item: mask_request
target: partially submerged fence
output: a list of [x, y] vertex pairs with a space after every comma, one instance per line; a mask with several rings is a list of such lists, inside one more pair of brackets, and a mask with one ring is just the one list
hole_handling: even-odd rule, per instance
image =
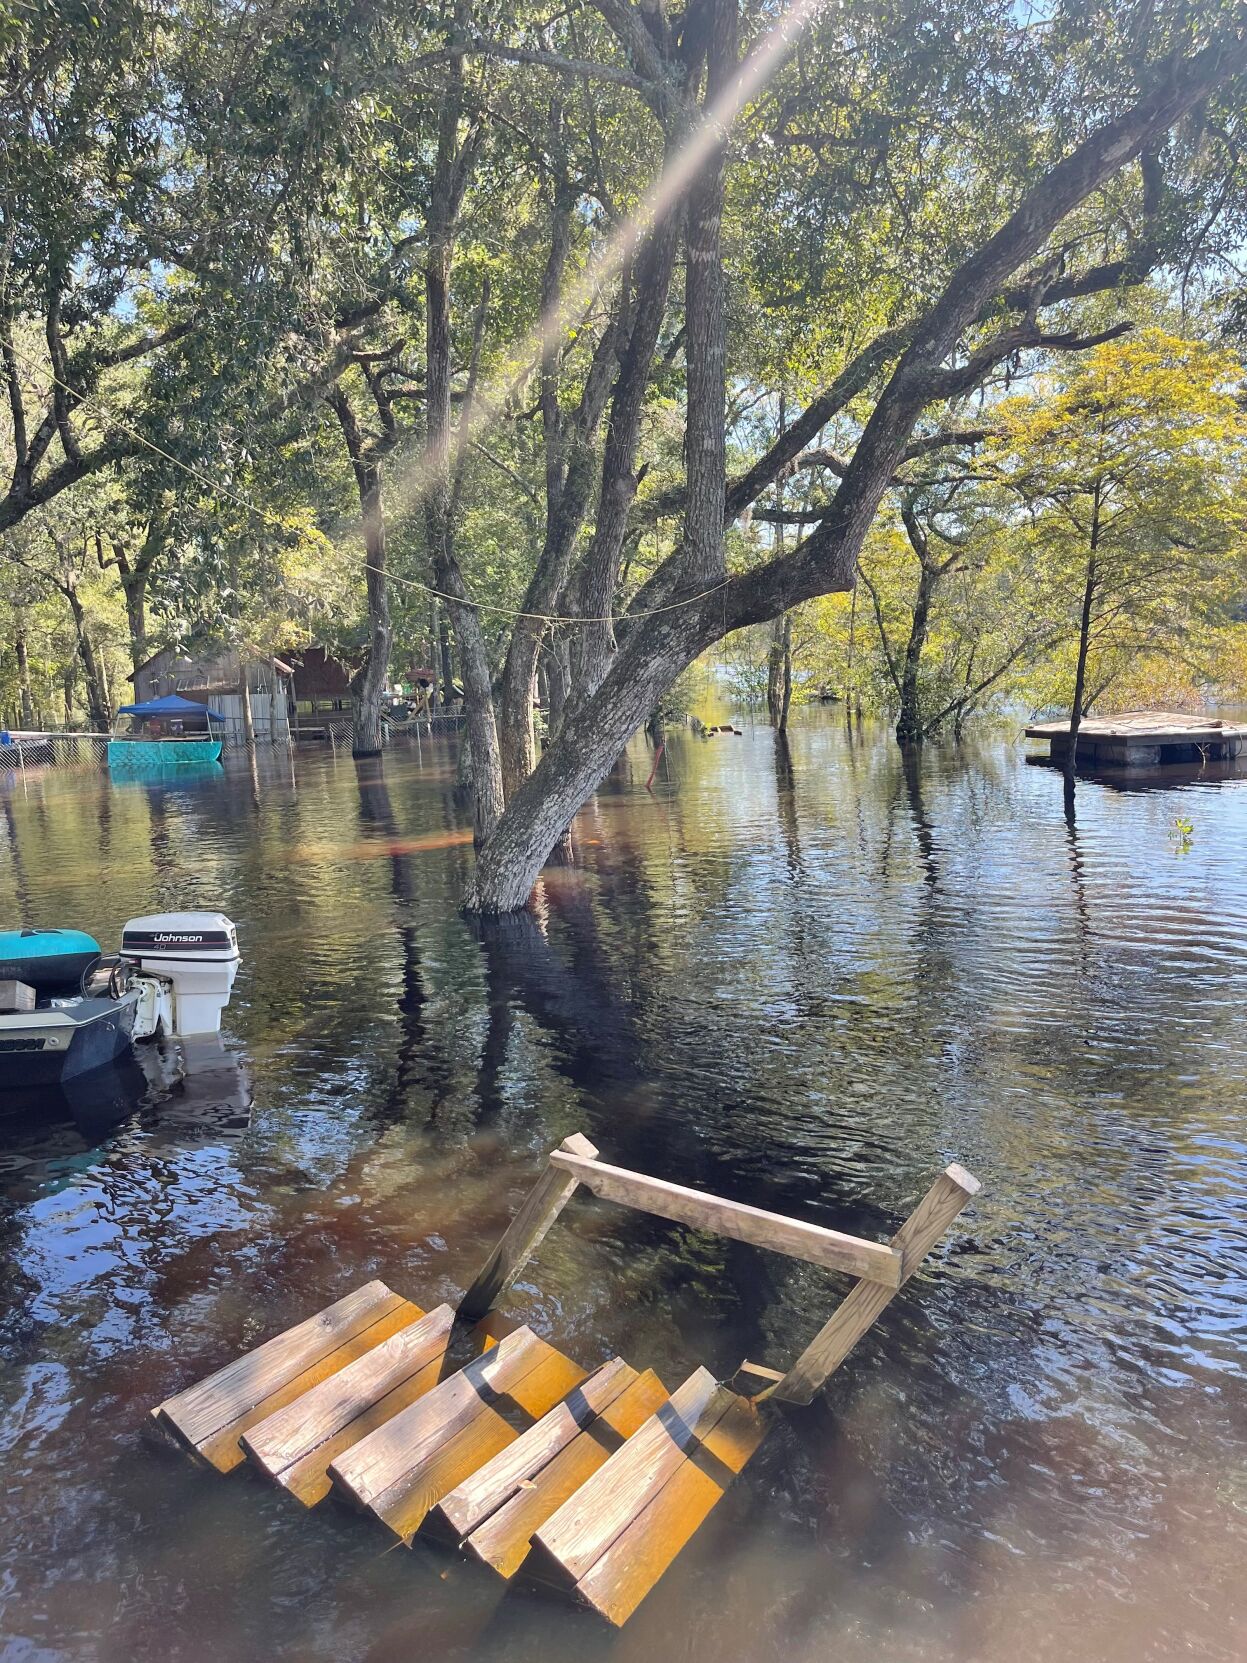
[[6, 730], [0, 733], [0, 767], [21, 770], [29, 766], [101, 766], [106, 760], [110, 734], [94, 732], [35, 732]]

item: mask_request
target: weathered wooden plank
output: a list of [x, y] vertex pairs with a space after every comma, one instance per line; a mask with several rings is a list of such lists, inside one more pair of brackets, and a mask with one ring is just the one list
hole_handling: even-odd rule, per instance
[[244, 1459], [238, 1436], [251, 1426], [421, 1316], [421, 1310], [377, 1281], [357, 1290], [315, 1316], [277, 1336], [157, 1406], [152, 1412], [158, 1425], [199, 1458], [221, 1471], [230, 1471]]
[[[424, 1525], [429, 1514], [443, 1498], [522, 1435], [493, 1406], [482, 1404], [475, 1415], [371, 1504], [371, 1512], [405, 1543]], [[560, 1398], [584, 1380], [584, 1371], [556, 1353], [542, 1361], [511, 1388], [509, 1398], [535, 1418], [543, 1416]]]
[[186, 1437], [196, 1442], [253, 1404], [289, 1377], [292, 1361], [298, 1371], [354, 1333], [376, 1321], [380, 1310], [392, 1307], [399, 1297], [378, 1279], [359, 1288], [303, 1322], [279, 1334], [158, 1405], [154, 1413], [173, 1419]]
[[443, 1376], [444, 1358], [439, 1356], [382, 1398], [347, 1427], [281, 1473], [278, 1482], [305, 1506], [312, 1507], [325, 1500], [333, 1490], [328, 1468], [336, 1458], [374, 1430], [435, 1388]]
[[430, 1455], [440, 1442], [476, 1413], [481, 1403], [505, 1392], [535, 1366], [541, 1354], [541, 1341], [525, 1326], [504, 1337], [494, 1348], [443, 1382], [433, 1392], [369, 1436], [331, 1466], [330, 1478], [363, 1507], [401, 1478], [419, 1460]]
[[310, 1389], [350, 1364], [422, 1315], [419, 1308], [404, 1301], [377, 1323], [349, 1340], [271, 1393], [250, 1410], [198, 1446], [200, 1457], [221, 1472], [231, 1471], [246, 1459], [240, 1440], [248, 1429], [297, 1399]]
[[[1202, 740], [1222, 735], [1233, 736], [1247, 731], [1241, 726], [1214, 717], [1159, 711], [1123, 712], [1108, 717], [1085, 717], [1080, 725], [1079, 737], [1169, 742], [1180, 742], [1186, 738]], [[1067, 719], [1029, 724], [1024, 730], [1027, 737], [1068, 739], [1070, 723]]]
[[[511, 1285], [547, 1233], [577, 1187], [577, 1180], [552, 1169], [548, 1164], [488, 1260], [460, 1302], [459, 1311], [466, 1318], [482, 1317]], [[560, 1147], [562, 1151], [577, 1157], [595, 1157], [599, 1151], [583, 1134], [576, 1133], [564, 1140]]]
[[783, 1372], [745, 1359], [726, 1383], [732, 1390], [743, 1396], [752, 1398], [768, 1390], [783, 1379]]
[[532, 1535], [601, 1467], [617, 1449], [643, 1425], [668, 1398], [664, 1385], [650, 1369], [638, 1376], [577, 1435], [472, 1532], [464, 1545], [470, 1553], [505, 1579], [514, 1576], [528, 1556]]
[[330, 1479], [348, 1498], [369, 1509], [402, 1540], [408, 1540], [434, 1505], [519, 1434], [494, 1405], [499, 1403], [536, 1420], [586, 1378], [586, 1372], [526, 1328], [518, 1328], [495, 1347], [336, 1458], [328, 1467]]
[[685, 1452], [705, 1440], [728, 1407], [712, 1374], [699, 1367], [645, 1424], [534, 1533], [526, 1572], [560, 1587], [570, 1588], [584, 1576], [609, 1545], [650, 1502], [685, 1458]]
[[245, 1432], [241, 1440], [246, 1454], [259, 1469], [310, 1506], [327, 1495], [331, 1487], [326, 1468], [335, 1457], [435, 1385], [456, 1316], [449, 1305], [441, 1305]]
[[614, 1625], [623, 1625], [721, 1499], [733, 1477], [739, 1473], [763, 1440], [765, 1423], [751, 1403], [720, 1386], [720, 1400], [726, 1404], [723, 1414], [696, 1447], [691, 1449], [650, 1503], [618, 1534], [576, 1585], [576, 1595]]
[[484, 1407], [465, 1424], [458, 1427], [449, 1437], [391, 1488], [375, 1497], [368, 1510], [404, 1544], [409, 1544], [439, 1500], [465, 1480], [471, 1473], [494, 1458], [519, 1436], [515, 1428], [494, 1410]]
[[[895, 1291], [862, 1280], [850, 1292], [779, 1383], [762, 1396], [796, 1404], [808, 1404], [895, 1295]], [[943, 1171], [892, 1240], [904, 1260], [903, 1282], [912, 1276], [927, 1253], [934, 1247], [966, 1204], [982, 1188], [978, 1180], [956, 1163]]]
[[639, 1375], [622, 1358], [614, 1358], [600, 1367], [492, 1461], [471, 1475], [465, 1482], [443, 1498], [434, 1511], [449, 1532], [462, 1539], [514, 1494], [523, 1481], [530, 1480], [612, 1402]]
[[900, 1284], [901, 1256], [890, 1246], [790, 1218], [559, 1150], [550, 1155], [550, 1165], [574, 1178], [600, 1197], [675, 1221], [874, 1281], [894, 1290]]

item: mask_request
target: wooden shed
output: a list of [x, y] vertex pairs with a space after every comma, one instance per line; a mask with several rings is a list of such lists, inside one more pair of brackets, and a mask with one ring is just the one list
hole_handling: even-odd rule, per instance
[[225, 719], [225, 739], [228, 746], [245, 743], [247, 723], [244, 705], [249, 704], [256, 742], [285, 744], [288, 740], [291, 666], [282, 660], [251, 647], [236, 647], [217, 642], [201, 641], [182, 647], [165, 647], [154, 654], [130, 675], [137, 703], [174, 694], [218, 710]]

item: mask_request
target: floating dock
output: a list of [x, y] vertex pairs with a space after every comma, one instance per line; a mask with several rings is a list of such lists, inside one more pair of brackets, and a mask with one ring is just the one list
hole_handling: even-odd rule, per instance
[[[1077, 762], [1094, 767], [1151, 767], [1174, 763], [1198, 764], [1212, 760], [1230, 760], [1239, 756], [1247, 739], [1247, 725], [1188, 714], [1138, 710], [1112, 716], [1083, 718], [1077, 737]], [[1069, 719], [1033, 724], [1024, 729], [1026, 737], [1049, 740], [1051, 758], [1063, 761], [1069, 753]]]
[[[575, 1134], [553, 1152], [532, 1191], [460, 1305], [424, 1310], [376, 1280], [163, 1402], [151, 1412], [158, 1427], [201, 1465], [224, 1475], [247, 1466], [309, 1509], [335, 1496], [371, 1517], [392, 1544], [411, 1545], [416, 1535], [457, 1548], [507, 1582], [526, 1579], [569, 1595], [617, 1626], [625, 1622], [711, 1512], [760, 1444], [779, 1404], [809, 1404], [979, 1189], [978, 1181], [956, 1164], [945, 1169], [889, 1243], [880, 1243], [743, 1205], [603, 1163], [589, 1140]], [[616, 1357], [589, 1371], [494, 1308], [576, 1190], [582, 1185], [602, 1198], [848, 1273], [856, 1285], [786, 1372], [746, 1362], [727, 1383], [700, 1367], [670, 1394], [654, 1372]]]

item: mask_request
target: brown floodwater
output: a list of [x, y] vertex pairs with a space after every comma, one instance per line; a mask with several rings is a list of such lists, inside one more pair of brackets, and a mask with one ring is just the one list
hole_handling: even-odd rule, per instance
[[[0, 1646], [5, 1659], [167, 1663], [433, 1659], [723, 1663], [1231, 1660], [1247, 1655], [1247, 1129], [1247, 779], [1209, 778], [1138, 792], [1081, 782], [1071, 825], [1058, 778], [1003, 738], [906, 767], [885, 734], [812, 714], [795, 727], [787, 755], [763, 726], [709, 741], [674, 735], [648, 795], [651, 754], [640, 741], [577, 822], [575, 863], [548, 872], [532, 914], [478, 933], [455, 904], [471, 855], [448, 742], [394, 749], [381, 777], [317, 754], [162, 786], [52, 770], [0, 780], [0, 915], [8, 925], [84, 926], [112, 948], [131, 913], [218, 906], [237, 921], [244, 959], [220, 1051], [179, 1084], [175, 1056], [153, 1051], [64, 1104], [10, 1105], [0, 1125]], [[426, 1307], [463, 1290], [553, 1144], [581, 1129], [615, 1162], [882, 1238], [951, 1157], [981, 1177], [984, 1192], [812, 1408], [784, 1422], [621, 1634], [568, 1606], [495, 1587], [480, 1570], [433, 1547], [389, 1551], [362, 1519], [330, 1506], [311, 1516], [243, 1472], [219, 1481], [149, 1441], [147, 1407], [264, 1338], [377, 1275]], [[700, 1361], [724, 1376], [744, 1357], [777, 1365], [799, 1350], [844, 1289], [834, 1275], [577, 1197], [507, 1304], [586, 1366], [618, 1352], [675, 1384]]]

